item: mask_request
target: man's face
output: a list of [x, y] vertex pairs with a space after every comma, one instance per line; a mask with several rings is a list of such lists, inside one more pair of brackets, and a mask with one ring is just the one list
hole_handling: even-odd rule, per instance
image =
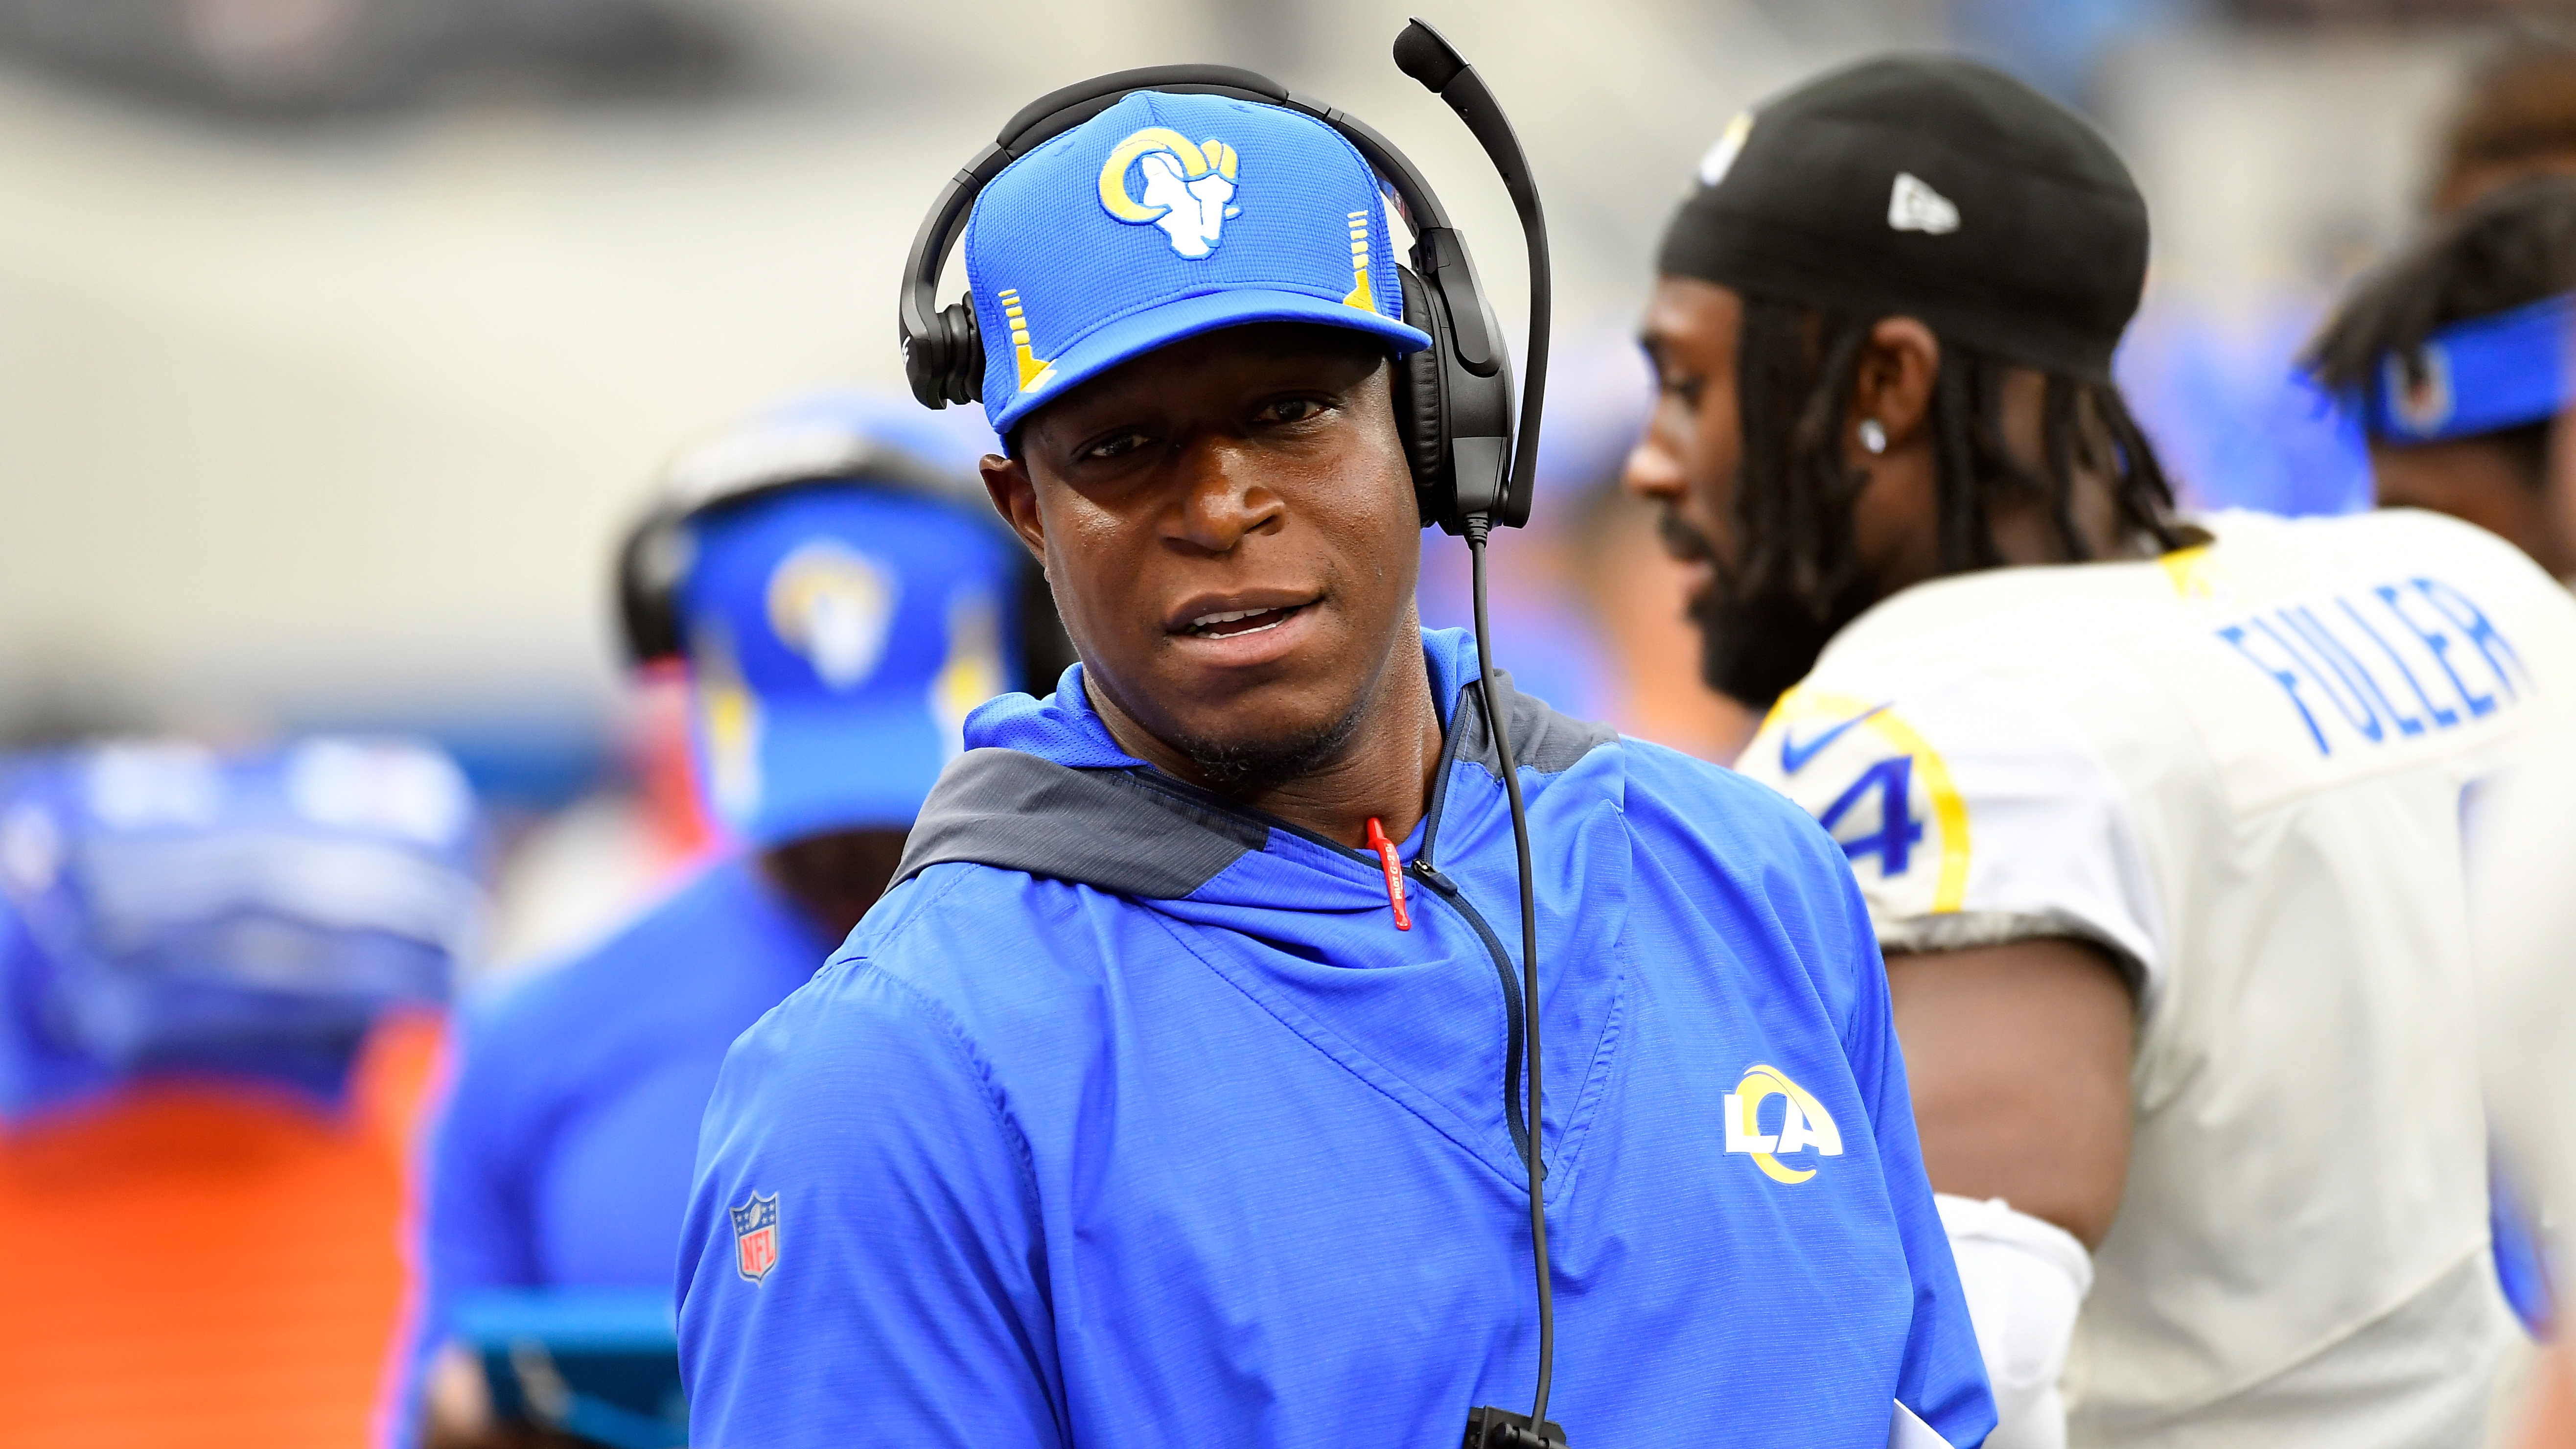
[[1730, 566], [1741, 553], [1733, 534], [1742, 445], [1736, 366], [1744, 306], [1738, 293], [1712, 283], [1668, 276], [1660, 279], [1647, 306], [1641, 337], [1657, 376], [1657, 395], [1645, 435], [1630, 454], [1625, 475], [1629, 488], [1660, 508], [1662, 541], [1683, 565], [1694, 610], [1718, 588], [1720, 566]]
[[1339, 753], [1400, 659], [1421, 667], [1412, 598], [1419, 564], [1419, 518], [1389, 396], [1390, 367], [1382, 345], [1358, 333], [1315, 325], [1261, 324], [1216, 331], [1169, 345], [1088, 382], [1022, 424], [1018, 459], [986, 458], [985, 478], [998, 506], [1045, 562], [1061, 615], [1084, 660], [1087, 689], [1114, 725], [1122, 717], [1195, 764], [1213, 785], [1258, 786], [1307, 772]]
[[[1740, 566], [1745, 550], [1737, 508], [1744, 450], [1737, 357], [1744, 310], [1740, 294], [1694, 278], [1661, 277], [1646, 309], [1641, 338], [1658, 375], [1657, 399], [1644, 437], [1629, 456], [1625, 481], [1630, 490], [1661, 509], [1660, 539], [1686, 570], [1690, 617], [1701, 633], [1703, 681], [1718, 692], [1760, 711], [1804, 675], [1835, 631], [1864, 609], [1874, 596], [1866, 581], [1844, 587], [1844, 596], [1818, 602], [1778, 584], [1749, 582]], [[1901, 541], [1910, 523], [1879, 501], [1907, 491], [1875, 480], [1864, 498], [1863, 545], [1882, 531]]]

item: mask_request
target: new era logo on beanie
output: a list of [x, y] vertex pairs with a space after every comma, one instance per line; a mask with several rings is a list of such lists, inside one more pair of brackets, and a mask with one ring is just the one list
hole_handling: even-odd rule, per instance
[[979, 194], [965, 232], [964, 256], [986, 351], [983, 397], [992, 428], [1006, 435], [1044, 402], [1134, 357], [1200, 332], [1265, 320], [1313, 323], [1371, 332], [1401, 356], [1430, 344], [1427, 335], [1403, 323], [1395, 257], [1377, 179], [1352, 145], [1320, 120], [1283, 108], [1214, 96], [1138, 92], [1018, 159]]
[[1957, 207], [1917, 177], [1901, 171], [1895, 176], [1889, 204], [1888, 223], [1892, 229], [1939, 235], [1956, 231], [1961, 223]]
[[1667, 274], [1701, 278], [1753, 295], [1818, 307], [1919, 317], [1951, 341], [2007, 360], [2095, 380], [2108, 380], [2111, 353], [2137, 305], [2144, 280], [2148, 233], [2144, 201], [2117, 155], [2085, 121], [2013, 79], [1975, 63], [1937, 56], [1897, 56], [1862, 62], [1775, 97], [1729, 127], [1665, 235], [1658, 266]]

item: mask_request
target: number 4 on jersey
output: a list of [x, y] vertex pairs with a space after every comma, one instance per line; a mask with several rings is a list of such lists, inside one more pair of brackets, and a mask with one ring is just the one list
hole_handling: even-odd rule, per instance
[[1910, 811], [1913, 759], [1909, 753], [1882, 760], [1866, 769], [1819, 817], [1819, 822], [1830, 836], [1844, 816], [1874, 789], [1878, 795], [1880, 824], [1874, 832], [1849, 840], [1835, 836], [1849, 858], [1855, 862], [1865, 855], [1877, 854], [1881, 876], [1903, 875], [1909, 867], [1911, 849], [1922, 841], [1923, 825]]

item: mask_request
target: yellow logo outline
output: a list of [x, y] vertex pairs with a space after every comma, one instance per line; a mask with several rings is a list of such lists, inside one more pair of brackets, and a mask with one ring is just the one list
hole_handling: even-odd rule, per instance
[[1239, 155], [1235, 149], [1215, 137], [1196, 144], [1180, 133], [1165, 127], [1147, 127], [1132, 133], [1112, 148], [1098, 176], [1098, 195], [1103, 208], [1121, 222], [1136, 225], [1152, 224], [1168, 213], [1170, 207], [1145, 204], [1128, 193], [1126, 175], [1131, 164], [1154, 151], [1168, 151], [1180, 162], [1184, 180], [1199, 180], [1214, 171], [1230, 181], [1236, 180]]
[[1857, 728], [1874, 733], [1913, 758], [1923, 780], [1941, 833], [1941, 862], [1932, 904], [1933, 913], [1954, 913], [1962, 908], [1971, 853], [1968, 812], [1940, 753], [1882, 701], [1870, 701], [1802, 687], [1784, 693], [1765, 720], [1760, 733], [1764, 740], [1791, 723], [1827, 715], [1844, 719], [1872, 711]]
[[[1777, 1182], [1794, 1185], [1813, 1178], [1818, 1168], [1794, 1169], [1781, 1163], [1777, 1154], [1813, 1148], [1819, 1157], [1839, 1156], [1844, 1152], [1838, 1127], [1817, 1099], [1775, 1067], [1758, 1063], [1747, 1069], [1736, 1090], [1724, 1097], [1727, 1151], [1751, 1154], [1758, 1169]], [[1772, 1096], [1784, 1097], [1789, 1105], [1780, 1135], [1766, 1135], [1759, 1131], [1759, 1108]]]

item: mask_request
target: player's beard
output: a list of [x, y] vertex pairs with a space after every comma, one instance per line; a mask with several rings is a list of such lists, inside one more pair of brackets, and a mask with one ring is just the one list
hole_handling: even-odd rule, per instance
[[1234, 794], [1257, 794], [1314, 772], [1341, 755], [1359, 731], [1367, 701], [1364, 694], [1340, 717], [1297, 734], [1243, 741], [1225, 742], [1202, 739], [1182, 739], [1169, 741], [1189, 758], [1212, 788]]
[[1855, 581], [1821, 605], [1794, 590], [1749, 584], [1740, 573], [1720, 560], [1706, 538], [1669, 513], [1659, 522], [1669, 549], [1680, 556], [1708, 560], [1712, 566], [1711, 586], [1688, 601], [1687, 613], [1701, 634], [1700, 676], [1710, 688], [1760, 712], [1809, 672], [1831, 637], [1873, 603], [1864, 584]]
[[1805, 677], [1833, 635], [1868, 607], [1870, 600], [1852, 591], [1829, 605], [1821, 618], [1809, 601], [1786, 592], [1741, 590], [1722, 569], [1710, 590], [1690, 602], [1689, 614], [1701, 633], [1701, 676], [1708, 686], [1758, 712], [1767, 710], [1781, 694]]

